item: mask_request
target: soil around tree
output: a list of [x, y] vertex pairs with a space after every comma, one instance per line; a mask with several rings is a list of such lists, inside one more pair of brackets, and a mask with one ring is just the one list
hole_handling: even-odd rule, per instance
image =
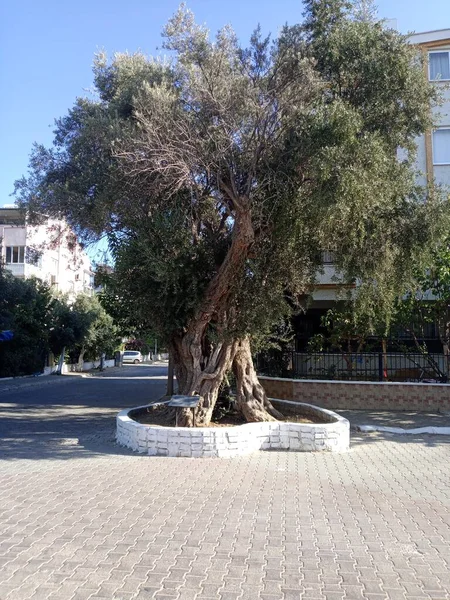
[[[166, 427], [175, 427], [175, 409], [170, 408], [163, 404], [154, 404], [156, 405], [129, 412], [129, 417], [140, 424], [151, 425]], [[233, 411], [226, 414], [218, 419], [212, 419], [208, 425], [198, 425], [198, 427], [210, 427], [217, 428], [243, 425], [249, 423], [238, 413]], [[312, 424], [324, 424], [328, 422], [317, 416], [309, 414], [307, 415], [298, 414], [296, 415], [289, 415], [282, 420], [286, 422]]]

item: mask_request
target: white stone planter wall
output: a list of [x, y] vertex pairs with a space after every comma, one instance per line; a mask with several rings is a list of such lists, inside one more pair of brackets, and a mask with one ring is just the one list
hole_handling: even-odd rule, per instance
[[350, 428], [348, 420], [331, 411], [310, 405], [289, 402], [277, 401], [277, 405], [287, 404], [302, 407], [331, 421], [323, 424], [312, 424], [281, 422], [273, 422], [251, 423], [237, 426], [208, 428], [185, 428], [167, 427], [139, 424], [128, 416], [129, 410], [121, 411], [117, 417], [117, 442], [136, 451], [154, 456], [189, 457], [219, 457], [228, 458], [248, 454], [257, 450], [280, 449], [295, 451], [321, 451], [342, 452], [349, 448], [349, 432]]

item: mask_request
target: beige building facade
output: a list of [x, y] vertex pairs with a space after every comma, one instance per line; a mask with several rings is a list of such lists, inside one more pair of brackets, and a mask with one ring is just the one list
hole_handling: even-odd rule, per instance
[[409, 39], [411, 44], [416, 45], [424, 55], [424, 66], [428, 80], [440, 88], [442, 99], [442, 105], [433, 108], [435, 127], [417, 140], [418, 152], [417, 165], [422, 175], [421, 184], [436, 182], [438, 185], [450, 186], [450, 28], [435, 31], [413, 34]]

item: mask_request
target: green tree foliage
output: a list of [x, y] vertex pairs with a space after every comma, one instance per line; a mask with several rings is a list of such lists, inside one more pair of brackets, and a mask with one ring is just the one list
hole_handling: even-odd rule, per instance
[[104, 353], [110, 356], [118, 349], [121, 341], [121, 337], [119, 331], [112, 318], [105, 310], [96, 296], [79, 295], [72, 306], [72, 311], [78, 315], [83, 324], [85, 331], [84, 337], [75, 344], [74, 349], [78, 356], [79, 361], [81, 356], [88, 360], [96, 360]]
[[0, 268], [0, 330], [11, 330], [14, 335], [12, 340], [0, 343], [0, 377], [28, 375], [42, 372], [49, 352], [57, 356], [66, 351], [76, 360], [83, 358], [90, 360], [98, 359], [103, 352], [110, 356], [119, 347], [121, 339], [118, 329], [111, 317], [100, 304], [96, 297], [80, 296], [72, 304], [63, 296], [55, 297], [48, 285], [36, 279], [23, 280], [15, 277], [5, 269]]
[[340, 0], [307, 0], [304, 25], [285, 27], [273, 43], [256, 29], [247, 48], [240, 46], [232, 29], [225, 27], [212, 42], [206, 29], [196, 23], [191, 12], [181, 7], [164, 30], [165, 47], [173, 57], [167, 62], [135, 55], [98, 56], [93, 70], [97, 97], [78, 99], [69, 114], [56, 122], [54, 148], [34, 147], [29, 176], [16, 183], [16, 199], [32, 215], [63, 215], [87, 239], [106, 233], [116, 260], [112, 295], [135, 321], [148, 324], [170, 345], [181, 392], [202, 394], [199, 420], [209, 421], [223, 375], [232, 366], [237, 378], [239, 407], [250, 421], [275, 415], [254, 376], [249, 343], [251, 336], [267, 332], [290, 312], [313, 287], [323, 248], [332, 248], [344, 281], [357, 281], [360, 309], [388, 315], [426, 249], [431, 247], [445, 208], [440, 196], [417, 186], [414, 170], [415, 138], [431, 125], [430, 107], [436, 100], [434, 88], [426, 81], [420, 59], [402, 36], [369, 20], [353, 19], [349, 4]]
[[44, 367], [49, 345], [49, 328], [51, 321], [53, 309], [53, 300], [49, 288], [37, 280], [21, 280], [14, 277], [7, 271], [0, 268], [0, 330], [11, 330], [15, 336], [9, 341], [0, 343], [0, 377], [27, 375], [41, 372]]
[[369, 351], [368, 342], [368, 337], [377, 335], [384, 332], [379, 332], [383, 324], [382, 322], [376, 325], [381, 325], [377, 331], [364, 313], [360, 314], [354, 305], [350, 300], [344, 307], [329, 309], [321, 319], [321, 324], [327, 333], [318, 333], [310, 339], [308, 345], [308, 349], [313, 352], [332, 351], [338, 351], [346, 355], [363, 351]]
[[430, 324], [436, 326], [440, 341], [446, 354], [449, 354], [450, 342], [450, 241], [447, 237], [442, 240], [441, 245], [433, 251], [429, 265], [426, 269], [417, 272], [414, 286], [397, 302], [394, 322], [392, 326], [393, 336], [398, 329], [408, 332], [414, 342], [416, 348], [427, 352], [427, 348], [423, 341], [426, 336], [425, 331]]
[[373, 0], [355, 0], [352, 7], [352, 13], [355, 19], [356, 20], [366, 22], [374, 22], [378, 20], [377, 17], [378, 10]]
[[69, 303], [66, 298], [59, 298], [55, 302], [53, 326], [50, 332], [50, 346], [53, 353], [58, 356], [61, 352], [68, 352], [71, 362], [78, 362], [80, 371], [84, 360], [97, 360], [103, 352], [110, 356], [119, 347], [121, 339], [118, 328], [113, 319], [105, 310], [96, 296], [79, 295], [73, 303]]
[[55, 299], [54, 305], [52, 326], [50, 332], [49, 338], [51, 351], [57, 356], [63, 351], [73, 349], [83, 341], [87, 334], [92, 319], [89, 314], [85, 315], [74, 309], [68, 301], [66, 297], [62, 296]]

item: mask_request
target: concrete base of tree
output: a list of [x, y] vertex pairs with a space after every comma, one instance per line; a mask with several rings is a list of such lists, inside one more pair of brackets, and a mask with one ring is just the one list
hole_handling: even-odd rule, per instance
[[317, 451], [342, 452], [348, 450], [350, 437], [350, 425], [348, 420], [329, 410], [306, 404], [287, 401], [273, 400], [279, 410], [285, 409], [288, 414], [300, 414], [317, 416], [325, 422], [318, 424], [283, 422], [261, 422], [225, 427], [205, 427], [199, 428], [169, 427], [141, 424], [129, 417], [129, 413], [145, 407], [139, 407], [122, 411], [117, 415], [117, 429], [116, 438], [118, 443], [135, 451], [153, 456], [186, 457], [209, 457], [230, 458], [248, 454], [258, 450]]

